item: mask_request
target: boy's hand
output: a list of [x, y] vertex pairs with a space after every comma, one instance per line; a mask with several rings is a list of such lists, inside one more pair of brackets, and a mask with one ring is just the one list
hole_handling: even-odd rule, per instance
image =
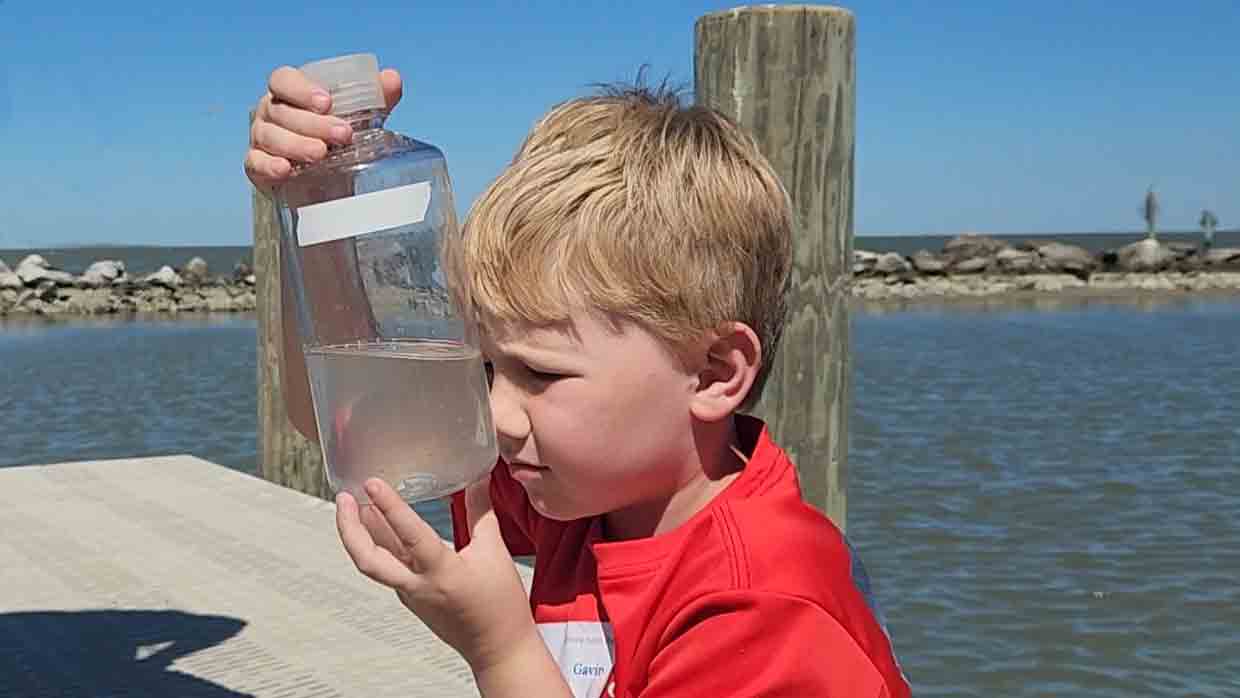
[[[250, 133], [250, 145], [244, 161], [244, 171], [257, 188], [268, 191], [288, 178], [292, 171], [292, 161], [315, 162], [326, 156], [328, 144], [348, 144], [353, 135], [347, 122], [330, 114], [331, 100], [328, 94], [299, 70], [286, 66], [274, 70], [269, 77], [268, 92], [259, 100]], [[399, 73], [391, 68], [380, 72], [380, 80], [388, 109], [392, 109], [401, 99], [402, 83]]]
[[535, 645], [542, 647], [519, 574], [503, 542], [489, 496], [489, 480], [471, 486], [467, 492], [467, 509], [471, 534], [471, 544], [457, 553], [382, 480], [371, 478], [364, 484], [373, 504], [360, 509], [354, 497], [344, 492], [336, 497], [338, 530], [345, 548], [358, 570], [372, 579], [395, 590], [399, 599], [443, 640], [457, 650], [478, 674], [509, 663]]

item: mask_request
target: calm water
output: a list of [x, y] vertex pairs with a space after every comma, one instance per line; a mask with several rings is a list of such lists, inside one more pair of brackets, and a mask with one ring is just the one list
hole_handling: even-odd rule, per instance
[[[849, 530], [877, 581], [898, 651], [919, 696], [1240, 696], [1240, 308], [1240, 299], [1128, 305], [1110, 303], [983, 311], [954, 306], [853, 314], [854, 365]], [[228, 318], [201, 322], [0, 326], [0, 465], [186, 452], [252, 472], [255, 448], [255, 333], [252, 319]]]

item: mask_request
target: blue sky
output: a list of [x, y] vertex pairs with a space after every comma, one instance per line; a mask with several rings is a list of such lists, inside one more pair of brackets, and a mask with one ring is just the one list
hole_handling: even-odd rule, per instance
[[[444, 148], [463, 207], [493, 178], [539, 113], [595, 82], [631, 78], [642, 63], [691, 87], [693, 23], [698, 16], [733, 3], [652, 0], [638, 3], [464, 2], [335, 3], [225, 0], [181, 3], [0, 1], [0, 247], [78, 244], [246, 244], [251, 240], [249, 190], [241, 169], [249, 112], [273, 67], [366, 50], [405, 76], [407, 97], [389, 122], [391, 127]], [[948, 234], [968, 230], [1002, 233], [1134, 230], [1142, 225], [1136, 210], [1146, 187], [1153, 184], [1162, 198], [1164, 228], [1194, 228], [1202, 207], [1216, 210], [1225, 228], [1240, 226], [1240, 2], [872, 2], [848, 3], [858, 18], [856, 234]]]

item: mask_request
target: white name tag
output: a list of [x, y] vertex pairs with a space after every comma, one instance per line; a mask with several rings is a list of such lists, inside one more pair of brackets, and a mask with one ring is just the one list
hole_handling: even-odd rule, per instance
[[598, 621], [584, 621], [580, 622], [538, 623], [538, 629], [552, 656], [556, 661], [575, 698], [602, 698], [614, 666], [614, 638], [611, 624]]
[[422, 222], [426, 218], [431, 196], [431, 183], [427, 181], [311, 205], [298, 208], [298, 244], [304, 247]]

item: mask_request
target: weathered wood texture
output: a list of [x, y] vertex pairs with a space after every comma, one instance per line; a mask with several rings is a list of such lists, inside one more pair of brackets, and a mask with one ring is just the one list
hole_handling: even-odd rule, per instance
[[846, 516], [848, 408], [851, 379], [846, 290], [852, 252], [855, 94], [855, 21], [848, 10], [822, 6], [755, 6], [709, 14], [696, 21], [695, 88], [697, 102], [720, 110], [744, 126], [753, 136], [788, 188], [795, 212], [795, 254], [788, 318], [774, 369], [755, 413], [767, 420], [777, 439], [798, 463], [805, 498], [843, 528]]
[[259, 469], [263, 478], [305, 493], [328, 499], [332, 496], [324, 472], [320, 447], [301, 436], [289, 421], [283, 395], [280, 357], [283, 350], [282, 319], [282, 283], [280, 259], [280, 231], [274, 200], [255, 188], [252, 192], [254, 248], [254, 264], [257, 283], [256, 287], [258, 390], [257, 394]]

